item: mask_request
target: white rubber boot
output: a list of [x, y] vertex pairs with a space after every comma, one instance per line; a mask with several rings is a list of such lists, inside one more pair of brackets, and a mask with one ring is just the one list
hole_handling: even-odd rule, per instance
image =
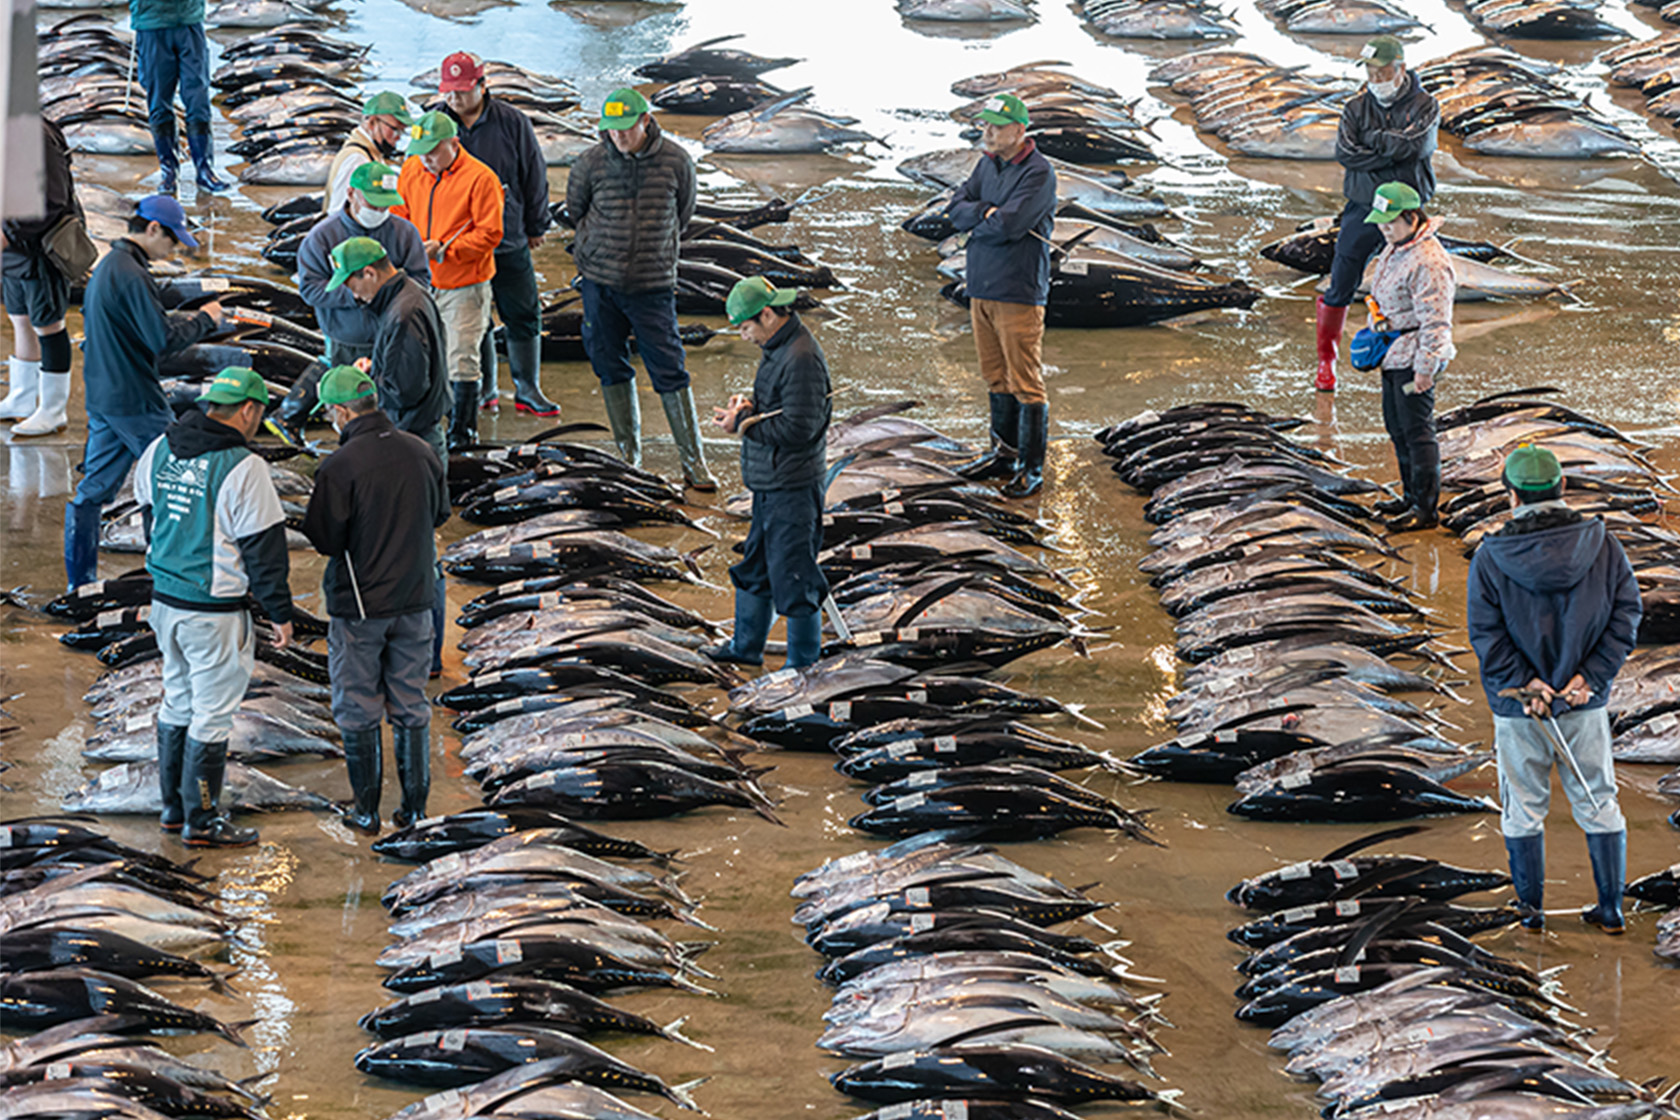
[[9, 358], [9, 392], [0, 406], [0, 421], [24, 420], [34, 412], [37, 404], [40, 369], [40, 361], [29, 361], [13, 356]]
[[37, 407], [31, 416], [15, 425], [12, 430], [14, 437], [28, 438], [48, 435], [64, 430], [67, 426], [67, 404], [69, 400], [71, 373], [40, 373]]

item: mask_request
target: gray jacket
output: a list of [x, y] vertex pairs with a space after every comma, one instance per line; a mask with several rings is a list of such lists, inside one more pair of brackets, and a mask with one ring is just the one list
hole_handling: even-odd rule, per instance
[[622, 155], [603, 131], [601, 142], [581, 156], [568, 174], [566, 213], [578, 230], [573, 249], [578, 271], [592, 282], [627, 293], [675, 289], [679, 234], [692, 216], [696, 205], [696, 175], [692, 160], [680, 146], [664, 137], [655, 120], [649, 118], [650, 138], [641, 150], [630, 156]]
[[752, 491], [802, 488], [820, 482], [826, 470], [826, 436], [831, 416], [829, 375], [823, 351], [797, 314], [792, 314], [764, 347], [753, 387], [753, 414], [766, 417], [742, 429], [741, 464], [743, 483]]

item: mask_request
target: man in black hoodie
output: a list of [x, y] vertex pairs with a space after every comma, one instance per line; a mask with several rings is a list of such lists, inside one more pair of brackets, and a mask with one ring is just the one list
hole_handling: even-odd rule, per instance
[[382, 770], [381, 721], [389, 718], [403, 804], [392, 820], [400, 828], [424, 817], [429, 784], [429, 705], [423, 692], [431, 659], [436, 556], [434, 530], [451, 516], [443, 464], [424, 440], [399, 430], [377, 406], [375, 382], [355, 366], [338, 366], [323, 375], [317, 395], [340, 435], [340, 447], [319, 466], [302, 529], [315, 548], [329, 558], [323, 582], [329, 618], [328, 652], [334, 718], [341, 730], [355, 807], [345, 824], [370, 835], [378, 834]]
[[235, 827], [218, 809], [233, 718], [244, 696], [254, 668], [254, 637], [246, 596], [254, 598], [273, 626], [277, 649], [290, 643], [292, 608], [283, 510], [265, 462], [246, 445], [261, 425], [269, 394], [261, 377], [246, 367], [223, 369], [200, 397], [207, 411], [190, 410], [143, 451], [135, 467], [134, 490], [149, 538], [146, 565], [154, 584], [149, 621], [161, 653], [164, 693], [157, 717], [158, 760], [163, 830], [181, 830], [188, 846], [243, 847], [257, 843], [257, 830]]
[[[1513, 516], [1504, 528], [1482, 540], [1470, 567], [1468, 629], [1494, 719], [1504, 834], [1514, 888], [1528, 929], [1543, 927], [1544, 825], [1549, 805], [1554, 748], [1545, 721], [1551, 716], [1575, 765], [1559, 760], [1558, 776], [1588, 843], [1598, 902], [1582, 912], [1583, 920], [1615, 935], [1624, 931], [1621, 904], [1626, 862], [1626, 823], [1618, 806], [1606, 702], [1613, 681], [1636, 640], [1642, 610], [1638, 587], [1622, 547], [1600, 519], [1587, 520], [1563, 502], [1564, 475], [1554, 454], [1525, 443], [1508, 456], [1502, 476], [1512, 495]], [[1501, 693], [1514, 689], [1527, 690], [1527, 702]]]

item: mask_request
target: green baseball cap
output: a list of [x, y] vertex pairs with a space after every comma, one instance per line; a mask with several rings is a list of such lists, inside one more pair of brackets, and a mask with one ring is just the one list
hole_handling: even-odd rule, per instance
[[252, 369], [245, 367], [228, 367], [221, 371], [197, 399], [202, 402], [225, 405], [242, 403], [248, 400], [254, 400], [266, 406], [269, 401], [269, 393], [263, 378]]
[[354, 237], [340, 243], [330, 251], [330, 257], [334, 265], [334, 272], [326, 286], [326, 291], [332, 291], [342, 286], [348, 277], [373, 263], [386, 258], [388, 254], [384, 246], [374, 239], [366, 237]]
[[762, 276], [753, 276], [735, 283], [726, 300], [726, 313], [732, 324], [738, 326], [761, 313], [767, 307], [783, 307], [791, 304], [799, 297], [796, 289], [778, 289]]
[[1553, 489], [1563, 481], [1563, 472], [1559, 461], [1551, 451], [1528, 443], [1522, 443], [1506, 457], [1503, 472], [1503, 479], [1506, 486], [1516, 490], [1541, 491]]
[[376, 94], [365, 102], [362, 111], [363, 116], [391, 116], [404, 126], [411, 126], [414, 122], [406, 102], [401, 95], [391, 91], [383, 91]]
[[340, 405], [375, 395], [378, 389], [370, 376], [353, 365], [341, 365], [333, 367], [320, 377], [317, 388], [318, 402], [315, 411], [319, 411], [330, 405]]
[[1399, 216], [1403, 211], [1421, 209], [1422, 201], [1418, 193], [1413, 187], [1401, 182], [1388, 182], [1378, 187], [1374, 194], [1371, 212], [1363, 219], [1367, 223], [1386, 224]]
[[434, 110], [426, 113], [410, 126], [406, 152], [411, 155], [423, 155], [429, 153], [442, 142], [457, 137], [458, 130], [454, 119], [442, 111]]
[[1393, 36], [1378, 36], [1368, 41], [1362, 49], [1359, 58], [1366, 66], [1385, 66], [1397, 61], [1403, 60], [1403, 43]]
[[1029, 111], [1021, 98], [1013, 94], [998, 94], [987, 100], [977, 115], [978, 119], [984, 123], [1001, 126], [1013, 124], [1029, 125]]
[[598, 124], [600, 129], [616, 131], [633, 128], [640, 117], [650, 111], [650, 104], [642, 94], [632, 88], [624, 87], [611, 92], [604, 102]]
[[403, 200], [397, 190], [398, 172], [381, 163], [372, 161], [361, 164], [353, 171], [350, 181], [350, 186], [360, 192], [369, 205], [384, 208], [399, 204]]

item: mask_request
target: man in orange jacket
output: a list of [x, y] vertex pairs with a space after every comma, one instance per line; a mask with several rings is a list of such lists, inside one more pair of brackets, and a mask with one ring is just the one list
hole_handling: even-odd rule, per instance
[[410, 154], [399, 175], [397, 189], [403, 200], [390, 211], [409, 220], [419, 230], [429, 263], [434, 298], [444, 326], [447, 370], [454, 393], [448, 441], [450, 450], [476, 442], [481, 340], [490, 323], [491, 279], [495, 271], [494, 251], [503, 238], [503, 200], [501, 184], [495, 173], [461, 146], [454, 120], [441, 111], [427, 112], [412, 128], [406, 150]]

